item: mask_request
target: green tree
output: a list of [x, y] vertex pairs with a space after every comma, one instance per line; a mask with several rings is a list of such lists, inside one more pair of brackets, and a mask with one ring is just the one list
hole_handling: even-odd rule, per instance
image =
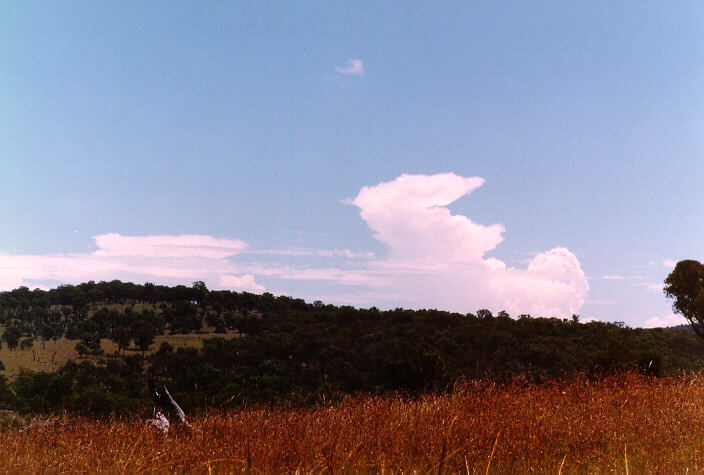
[[674, 299], [673, 306], [673, 310], [686, 318], [697, 335], [704, 338], [704, 265], [695, 260], [684, 260], [677, 263], [674, 269], [666, 278], [664, 292], [670, 298]]
[[54, 325], [46, 322], [42, 322], [39, 326], [37, 332], [41, 340], [42, 349], [45, 349], [45, 344], [46, 340], [53, 338], [58, 335], [58, 328]]
[[76, 351], [79, 355], [79, 357], [83, 357], [87, 354], [88, 354], [89, 350], [85, 343], [81, 342], [77, 342], [74, 347]]
[[101, 342], [99, 336], [94, 333], [83, 333], [80, 339], [81, 341], [74, 346], [76, 350], [80, 356], [84, 356], [86, 354], [98, 356], [103, 354], [104, 352], [101, 346]]
[[147, 322], [141, 322], [137, 327], [134, 332], [134, 337], [136, 346], [142, 351], [142, 355], [144, 356], [145, 351], [152, 345], [157, 334], [157, 332], [155, 328]]
[[20, 339], [23, 333], [22, 327], [16, 324], [11, 324], [6, 327], [4, 332], [2, 336], [2, 340], [7, 344], [9, 350], [13, 350], [17, 348], [19, 344]]
[[193, 297], [200, 306], [204, 303], [209, 291], [208, 290], [205, 283], [202, 281], [196, 281], [192, 283]]
[[32, 337], [28, 337], [23, 339], [20, 341], [20, 349], [23, 350], [27, 350], [32, 348], [35, 340], [36, 339]]
[[130, 342], [132, 339], [132, 333], [129, 328], [123, 327], [117, 327], [112, 330], [111, 334], [110, 339], [118, 345], [118, 353], [128, 347]]

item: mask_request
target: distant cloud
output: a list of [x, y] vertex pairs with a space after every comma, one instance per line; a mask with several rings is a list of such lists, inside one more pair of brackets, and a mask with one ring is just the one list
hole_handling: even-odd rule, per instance
[[616, 305], [620, 303], [620, 302], [613, 300], [601, 300], [598, 299], [594, 300], [587, 300], [586, 302], [587, 304], [596, 305]]
[[257, 284], [253, 275], [247, 274], [240, 276], [226, 274], [221, 276], [219, 284], [219, 288], [253, 292], [254, 293], [260, 293], [266, 290], [264, 286]]
[[592, 316], [588, 317], [579, 319], [581, 323], [584, 323], [599, 322], [601, 321], [597, 318]]
[[207, 235], [147, 236], [128, 236], [112, 233], [93, 237], [98, 249], [91, 253], [36, 255], [20, 255], [0, 254], [0, 290], [12, 289], [22, 285], [37, 287], [36, 281], [48, 281], [64, 283], [77, 283], [90, 280], [111, 280], [116, 279], [140, 282], [150, 281], [168, 284], [187, 284], [196, 280], [204, 280], [211, 287], [219, 286], [223, 280], [228, 288], [263, 291], [264, 287], [257, 285], [252, 276], [235, 276], [236, 270], [227, 258], [242, 252], [248, 246], [242, 241], [215, 238]]
[[[500, 224], [481, 225], [464, 216], [452, 214], [447, 206], [482, 186], [484, 179], [446, 173], [434, 175], [402, 175], [394, 180], [363, 188], [349, 203], [359, 208], [361, 217], [377, 239], [388, 248], [387, 256], [378, 259], [373, 253], [338, 249], [257, 249], [240, 240], [218, 238], [206, 235], [178, 235], [128, 236], [112, 233], [95, 236], [96, 250], [88, 253], [37, 255], [0, 254], [0, 289], [9, 289], [24, 285], [34, 287], [48, 283], [77, 283], [90, 280], [122, 280], [176, 285], [202, 280], [210, 287], [261, 292], [266, 290], [260, 279], [273, 282], [286, 293], [285, 281], [313, 281], [325, 284], [325, 290], [317, 293], [303, 291], [297, 295], [310, 300], [335, 295], [338, 303], [385, 307], [432, 307], [465, 313], [479, 309], [506, 310], [512, 314], [530, 313], [536, 316], [567, 316], [580, 311], [589, 287], [577, 257], [563, 246], [536, 254], [523, 268], [508, 267], [503, 261], [489, 255], [503, 240], [504, 226]], [[251, 262], [251, 257], [258, 254], [276, 256], [283, 260], [298, 256], [334, 258], [335, 266], [320, 266], [309, 263]]]
[[351, 251], [347, 249], [341, 250], [321, 250], [315, 251], [315, 255], [325, 257], [344, 257], [350, 259], [371, 259], [375, 258], [374, 252], [357, 252]]
[[[315, 268], [307, 266], [293, 266], [265, 263], [255, 263], [237, 266], [244, 272], [248, 272], [258, 276], [268, 277], [278, 279], [300, 281], [322, 281], [349, 286], [362, 286], [375, 288], [379, 291], [383, 291], [388, 282], [380, 273], [369, 269], [357, 269], [346, 267], [323, 267]], [[368, 305], [376, 305], [371, 300]]]
[[211, 236], [201, 235], [184, 235], [170, 236], [166, 235], [146, 236], [124, 236], [114, 233], [94, 237], [96, 244], [99, 248], [94, 254], [100, 256], [132, 256], [155, 257], [202, 257], [219, 258], [234, 255], [243, 251], [247, 247], [244, 241], [223, 239], [217, 239]]
[[363, 63], [361, 59], [349, 59], [347, 65], [343, 66], [337, 66], [334, 68], [337, 73], [345, 75], [354, 75], [359, 76], [363, 74], [364, 70]]
[[654, 317], [647, 320], [644, 325], [644, 328], [653, 328], [673, 326], [688, 324], [687, 320], [683, 316], [671, 313], [661, 317]]
[[465, 312], [484, 307], [496, 310], [504, 309], [512, 313], [531, 313], [535, 315], [572, 315], [582, 307], [589, 285], [575, 255], [565, 248], [557, 247], [534, 257], [525, 269], [507, 267], [505, 263], [493, 257], [487, 257], [486, 253], [495, 249], [503, 239], [504, 226], [497, 224], [487, 226], [475, 223], [465, 216], [452, 214], [446, 206], [480, 187], [485, 181], [478, 177], [463, 177], [450, 173], [434, 175], [403, 175], [392, 181], [365, 188], [350, 202], [360, 208], [361, 216], [374, 233], [375, 238], [388, 246], [389, 254], [385, 260], [374, 262], [370, 265], [386, 278], [392, 290], [403, 292], [412, 306], [431, 306]]
[[613, 275], [604, 275], [599, 278], [599, 279], [606, 280], [642, 280], [643, 278], [642, 276], [636, 275], [627, 276], [621, 275], [615, 275], [611, 274]]
[[324, 249], [318, 250], [294, 248], [295, 249], [276, 249], [254, 250], [248, 250], [247, 254], [275, 255], [286, 256], [308, 256], [331, 257], [344, 257], [348, 259], [374, 259], [376, 255], [372, 252], [357, 252], [346, 249]]
[[635, 286], [640, 287], [647, 288], [645, 289], [653, 291], [658, 292], [662, 292], [666, 284], [662, 283], [642, 282], [639, 283], [636, 283]]
[[667, 259], [662, 261], [662, 264], [664, 267], [673, 268], [676, 266], [677, 262], [676, 260]]

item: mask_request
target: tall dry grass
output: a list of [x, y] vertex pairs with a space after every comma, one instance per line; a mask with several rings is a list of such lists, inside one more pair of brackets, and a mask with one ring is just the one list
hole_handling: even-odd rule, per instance
[[224, 413], [212, 413], [192, 419], [193, 429], [162, 435], [144, 422], [102, 421], [65, 417], [38, 420], [24, 429], [8, 429], [0, 433], [0, 471], [18, 472], [108, 471], [112, 472], [173, 471], [331, 472], [350, 471], [457, 472], [485, 473], [538, 471], [555, 473], [617, 471], [634, 473], [704, 471], [704, 375], [692, 375], [675, 378], [652, 379], [630, 374], [595, 382], [582, 378], [533, 386], [517, 381], [504, 386], [484, 382], [461, 385], [452, 394], [422, 397], [414, 400], [397, 397], [359, 397], [329, 406], [310, 409], [248, 409]]

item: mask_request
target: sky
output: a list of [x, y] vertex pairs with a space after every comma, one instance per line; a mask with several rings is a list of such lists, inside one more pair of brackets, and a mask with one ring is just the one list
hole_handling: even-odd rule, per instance
[[436, 308], [467, 313], [483, 308], [511, 313], [626, 322], [630, 327], [680, 324], [661, 288], [678, 259], [704, 259], [704, 7], [701, 2], [127, 2], [1, 2], [0, 7], [0, 288], [50, 288], [60, 284], [117, 279], [174, 285], [203, 280], [210, 289], [263, 292], [360, 307]]

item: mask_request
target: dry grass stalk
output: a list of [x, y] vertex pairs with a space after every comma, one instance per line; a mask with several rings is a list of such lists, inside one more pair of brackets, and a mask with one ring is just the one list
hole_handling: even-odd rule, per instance
[[704, 378], [690, 377], [651, 379], [630, 374], [594, 383], [584, 378], [535, 386], [519, 381], [503, 386], [487, 382], [461, 384], [453, 394], [424, 396], [413, 400], [400, 397], [356, 397], [337, 404], [308, 409], [246, 409], [226, 413], [214, 412], [192, 418], [193, 430], [174, 431], [164, 435], [141, 421], [100, 421], [64, 416], [52, 418], [50, 424], [33, 424], [31, 430], [7, 429], [0, 431], [0, 471], [7, 472], [173, 472], [232, 472], [237, 471], [306, 473], [364, 471], [478, 473], [501, 473], [534, 470], [553, 473], [612, 472], [626, 470], [632, 473], [701, 471], [704, 454]]

